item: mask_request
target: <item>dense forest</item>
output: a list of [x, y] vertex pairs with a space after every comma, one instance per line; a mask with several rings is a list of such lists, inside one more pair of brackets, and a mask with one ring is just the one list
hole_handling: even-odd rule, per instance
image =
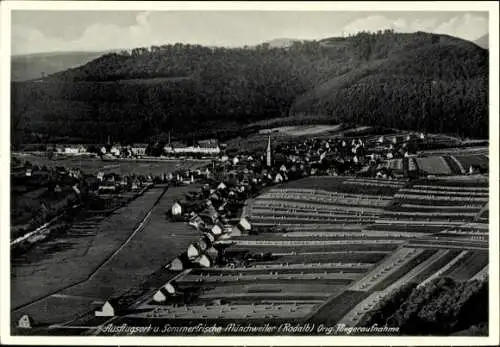
[[412, 283], [402, 287], [397, 290], [370, 313], [363, 317], [361, 326], [371, 326], [375, 324], [382, 326], [399, 327], [401, 335], [420, 335], [424, 333], [428, 335], [445, 335], [458, 334], [465, 331], [479, 335], [488, 335], [488, 281], [482, 281], [476, 280], [461, 282], [448, 278], [438, 278], [423, 286], [418, 287]]
[[171, 132], [178, 138], [239, 135], [246, 132], [245, 125], [267, 119], [290, 116], [303, 117], [313, 122], [317, 118], [330, 123], [345, 122], [420, 130], [439, 131], [468, 137], [488, 137], [488, 52], [470, 42], [448, 36], [424, 33], [402, 34], [388, 30], [375, 33], [360, 33], [354, 36], [316, 41], [293, 42], [290, 46], [274, 48], [267, 44], [249, 48], [215, 48], [180, 44], [148, 47], [104, 55], [82, 66], [53, 74], [43, 79], [12, 84], [12, 140], [17, 143], [57, 140], [103, 142], [108, 136], [123, 142], [143, 141], [162, 132]]

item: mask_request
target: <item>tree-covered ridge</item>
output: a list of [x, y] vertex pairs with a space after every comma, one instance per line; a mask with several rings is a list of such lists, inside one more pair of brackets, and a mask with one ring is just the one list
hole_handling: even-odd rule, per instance
[[26, 142], [33, 132], [46, 134], [51, 137], [66, 136], [101, 141], [109, 136], [124, 141], [140, 141], [159, 132], [172, 131], [181, 134], [215, 135], [224, 129], [261, 120], [296, 114], [319, 115], [330, 118], [331, 122], [344, 121], [423, 130], [437, 130], [475, 137], [487, 136], [488, 53], [472, 43], [451, 37], [424, 33], [400, 34], [388, 30], [375, 33], [361, 33], [355, 36], [317, 41], [294, 42], [288, 47], [272, 48], [268, 43], [249, 48], [216, 48], [180, 44], [138, 48], [131, 51], [108, 54], [80, 67], [55, 74], [39, 83], [15, 83], [12, 88], [13, 98], [14, 133], [18, 139]]

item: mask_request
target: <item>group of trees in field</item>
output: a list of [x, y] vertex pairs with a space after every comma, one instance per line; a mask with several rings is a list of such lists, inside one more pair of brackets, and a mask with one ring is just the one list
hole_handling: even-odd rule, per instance
[[472, 328], [478, 334], [482, 333], [487, 335], [488, 309], [488, 281], [475, 280], [462, 282], [447, 278], [438, 278], [421, 287], [417, 287], [416, 284], [408, 284], [398, 289], [369, 314], [365, 316], [360, 324], [364, 326], [371, 326], [375, 324], [382, 326], [399, 327], [400, 334], [407, 335], [450, 335]]
[[250, 48], [217, 48], [178, 44], [138, 49], [128, 52], [107, 54], [83, 66], [51, 75], [42, 82], [12, 83], [13, 138], [23, 143], [36, 138], [36, 133], [51, 138], [68, 136], [100, 142], [109, 135], [116, 139], [140, 142], [160, 131], [171, 131], [188, 136], [196, 133], [200, 136], [236, 136], [246, 131], [242, 126], [256, 121], [302, 113], [329, 119], [396, 127], [449, 132], [472, 136], [484, 136], [487, 132], [488, 52], [471, 43], [450, 37], [423, 33], [397, 34], [389, 30], [375, 33], [361, 33], [351, 37], [313, 41], [295, 42], [287, 48], [273, 48], [265, 44]]

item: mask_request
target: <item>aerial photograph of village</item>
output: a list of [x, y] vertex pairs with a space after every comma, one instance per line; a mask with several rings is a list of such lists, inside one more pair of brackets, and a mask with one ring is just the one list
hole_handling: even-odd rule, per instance
[[120, 11], [11, 11], [10, 248], [10, 327], [12, 336], [209, 336], [291, 335], [489, 336], [489, 63], [488, 12], [396, 12]]

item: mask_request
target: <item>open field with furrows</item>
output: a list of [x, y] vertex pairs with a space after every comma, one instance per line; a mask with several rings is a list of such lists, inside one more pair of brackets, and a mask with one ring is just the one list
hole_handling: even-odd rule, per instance
[[462, 254], [456, 251], [440, 250], [439, 251], [429, 254], [426, 259], [414, 264], [412, 268], [400, 273], [391, 283], [380, 283], [376, 289], [367, 297], [341, 318], [340, 322], [351, 326], [355, 326], [365, 314], [388, 295], [402, 286], [408, 283], [424, 283], [442, 274], [441, 268], [452, 262]]
[[135, 161], [103, 161], [98, 158], [87, 156], [76, 156], [78, 157], [65, 156], [49, 159], [45, 156], [41, 155], [25, 154], [17, 154], [20, 159], [29, 161], [34, 165], [51, 167], [62, 166], [69, 168], [77, 168], [86, 173], [96, 173], [100, 171], [107, 172], [113, 172], [122, 175], [128, 174], [143, 175], [154, 175], [152, 176], [167, 174], [178, 170], [189, 169], [195, 169], [205, 165], [210, 161], [204, 161], [198, 160], [194, 161], [190, 160], [167, 160], [159, 162]]
[[488, 251], [472, 251], [471, 252], [467, 252], [465, 256], [461, 258], [454, 264], [443, 273], [442, 276], [450, 277], [456, 280], [461, 281], [468, 280], [481, 271], [484, 267], [488, 265]]
[[287, 182], [281, 185], [280, 188], [287, 189], [306, 189], [339, 193], [350, 194], [361, 194], [383, 196], [390, 197], [399, 189], [401, 184], [405, 185], [406, 181], [402, 180], [386, 180], [359, 178], [356, 178], [344, 176], [312, 176], [298, 180]]
[[405, 240], [399, 240], [395, 240], [381, 241], [380, 242], [355, 240], [361, 242], [339, 242], [321, 245], [317, 244], [310, 245], [306, 244], [301, 245], [281, 244], [276, 243], [265, 245], [235, 245], [231, 247], [232, 250], [237, 251], [247, 251], [259, 253], [301, 253], [334, 252], [347, 251], [345, 250], [354, 251], [388, 252], [395, 249]]
[[[171, 223], [166, 220], [165, 213], [171, 206], [174, 201], [193, 187], [181, 187], [179, 188], [170, 188], [151, 212], [141, 227], [136, 229], [137, 221], [122, 227], [115, 221], [114, 228], [137, 230], [134, 234], [127, 233], [128, 240], [122, 239], [118, 249], [112, 249], [108, 257], [91, 267], [95, 261], [93, 257], [87, 259], [86, 255], [94, 253], [95, 241], [91, 242], [85, 253], [78, 258], [74, 259], [75, 264], [71, 264], [72, 275], [79, 275], [77, 279], [69, 275], [67, 268], [64, 274], [68, 279], [68, 288], [57, 287], [51, 289], [57, 293], [48, 297], [50, 305], [44, 300], [39, 301], [27, 307], [14, 311], [17, 315], [28, 313], [40, 322], [60, 322], [65, 319], [74, 318], [77, 313], [83, 314], [93, 308], [89, 304], [73, 305], [73, 315], [65, 315], [64, 310], [59, 311], [59, 307], [64, 307], [77, 298], [91, 298], [95, 300], [104, 301], [112, 296], [117, 296], [128, 292], [132, 288], [138, 286], [157, 270], [186, 249], [189, 244], [197, 238], [190, 227], [183, 223]], [[143, 219], [149, 209], [142, 203], [137, 206], [143, 214]], [[100, 247], [111, 246], [104, 240], [99, 240]], [[44, 273], [47, 278], [56, 275], [52, 273]], [[61, 273], [65, 270], [64, 262], [59, 269]], [[126, 209], [126, 216], [130, 218], [131, 211]], [[113, 229], [109, 225], [109, 230], [117, 234], [117, 229]], [[150, 207], [159, 196], [157, 194]], [[137, 202], [133, 201], [128, 207]]]
[[481, 154], [459, 154], [461, 155], [456, 154], [458, 155], [453, 155], [452, 158], [456, 160], [459, 164], [467, 172], [470, 166], [478, 167], [482, 169], [488, 169], [489, 165], [489, 159], [487, 155]]
[[458, 155], [462, 154], [473, 155], [482, 155], [489, 156], [489, 147], [481, 146], [476, 146], [474, 147], [464, 147], [450, 148], [430, 150], [419, 151], [420, 155], [438, 155], [445, 154]]
[[361, 291], [371, 291], [382, 283], [386, 283], [397, 277], [400, 272], [409, 268], [411, 269], [414, 262], [427, 257], [427, 255], [425, 251], [421, 249], [407, 248], [400, 248], [395, 252], [381, 262], [363, 277], [361, 278], [349, 288], [350, 290]]
[[276, 260], [265, 261], [261, 262], [257, 261], [253, 263], [255, 266], [274, 265], [278, 265], [283, 266], [283, 264], [288, 264], [289, 266], [293, 264], [319, 264], [332, 262], [348, 264], [351, 263], [364, 263], [375, 264], [390, 254], [393, 251], [391, 249], [384, 251], [362, 251], [364, 250], [356, 251], [348, 251], [344, 250], [338, 251], [312, 252], [286, 252], [286, 250], [278, 250], [272, 254], [278, 257]]
[[174, 307], [170, 306], [162, 307], [155, 307], [149, 312], [130, 315], [130, 317], [147, 318], [159, 318], [190, 319], [239, 319], [243, 318], [247, 319], [270, 318], [301, 318], [311, 310], [314, 306], [313, 304], [277, 304], [273, 303], [265, 304], [236, 304], [232, 303], [231, 305], [198, 305]]
[[441, 233], [447, 230], [459, 228], [460, 226], [474, 221], [487, 204], [489, 199], [488, 188], [483, 182], [468, 182], [464, 185], [462, 181], [450, 180], [419, 180], [407, 187], [401, 189], [394, 196], [393, 204], [387, 207], [374, 224], [366, 227], [363, 231], [369, 235], [380, 236], [390, 233], [399, 234], [404, 233], [408, 236], [414, 237], [422, 232], [422, 236]]
[[297, 280], [293, 281], [289, 280], [267, 280], [260, 283], [250, 283], [215, 284], [209, 284], [203, 285], [202, 292], [199, 297], [201, 299], [223, 299], [228, 300], [237, 299], [241, 302], [243, 299], [256, 301], [265, 300], [293, 301], [299, 299], [303, 300], [308, 299], [324, 299], [335, 293], [342, 292], [351, 281], [349, 280]]
[[[416, 162], [419, 170], [428, 174], [435, 175], [446, 175], [459, 174], [463, 173], [454, 166], [452, 169], [447, 161], [444, 156], [429, 156], [425, 157], [420, 157], [416, 158]], [[456, 171], [451, 170], [455, 168]]]
[[[329, 181], [319, 177], [318, 181], [312, 179], [300, 188], [288, 184], [269, 190], [247, 203], [246, 214], [253, 224], [257, 226], [278, 226], [291, 231], [298, 230], [321, 230], [325, 232], [332, 231], [340, 232], [344, 231], [360, 231], [359, 226], [374, 223], [376, 219], [391, 202], [391, 197], [380, 194], [363, 194], [339, 192], [330, 186], [328, 190], [318, 189], [319, 185], [313, 185], [319, 182]], [[342, 185], [342, 180], [335, 178], [331, 181], [339, 187], [339, 181]], [[352, 186], [352, 178], [349, 182], [346, 186]], [[323, 228], [323, 224], [329, 227]]]
[[236, 267], [232, 266], [225, 266], [219, 267], [195, 269], [189, 273], [191, 275], [210, 276], [242, 274], [272, 274], [276, 273], [281, 274], [286, 274], [306, 271], [344, 272], [343, 271], [358, 273], [356, 272], [363, 272], [372, 267], [374, 264], [368, 263], [323, 262], [315, 263], [291, 263], [293, 264], [288, 263], [270, 264], [264, 263], [245, 266], [240, 266]]
[[[136, 225], [146, 214], [163, 192], [163, 189], [151, 189], [127, 205], [95, 225], [95, 232], [86, 237], [73, 236], [59, 238], [40, 244], [18, 257], [14, 257], [11, 263], [12, 267], [11, 282], [13, 293], [12, 304], [14, 308], [82, 279], [111, 254], [130, 236]], [[36, 282], [36, 286], [29, 285]]]

